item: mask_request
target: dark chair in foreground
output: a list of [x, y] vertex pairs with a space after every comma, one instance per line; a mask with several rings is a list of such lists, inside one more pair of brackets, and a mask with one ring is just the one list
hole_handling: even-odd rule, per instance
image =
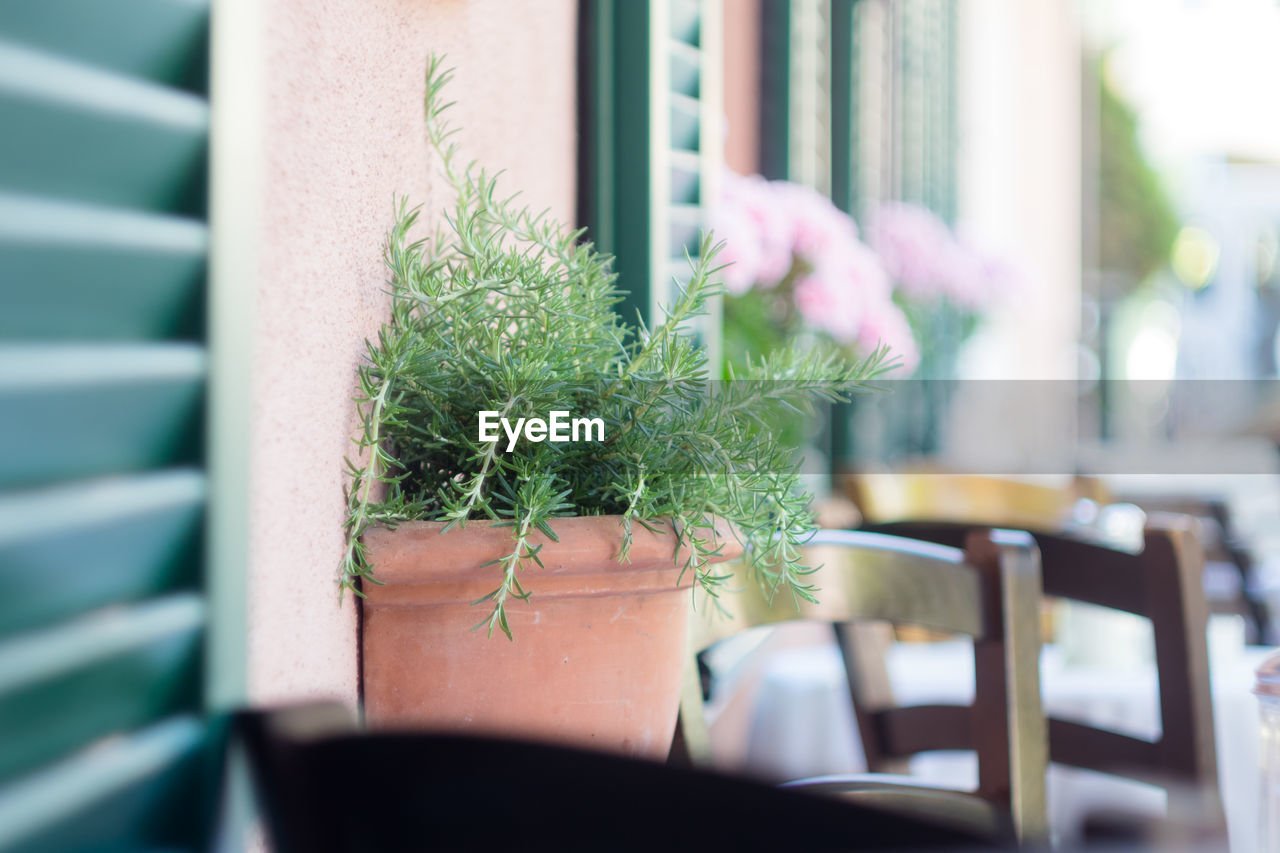
[[[772, 606], [752, 579], [744, 579], [742, 592], [722, 593], [718, 601], [734, 618], [694, 619], [685, 695], [680, 711], [683, 747], [697, 764], [712, 760], [700, 681], [694, 661], [697, 654], [728, 635], [751, 627], [796, 620], [833, 622], [838, 631], [854, 630], [849, 623], [870, 621], [913, 624], [974, 638], [975, 698], [972, 706], [875, 707], [868, 718], [889, 752], [901, 756], [938, 749], [960, 748], [976, 751], [979, 765], [978, 790], [969, 792], [923, 787], [909, 779], [875, 775], [813, 779], [788, 784], [916, 816], [931, 816], [993, 839], [1039, 841], [1047, 836], [1045, 806], [1046, 742], [1038, 679], [1040, 578], [1037, 552], [1028, 535], [989, 531], [969, 537], [964, 551], [933, 546], [901, 538], [847, 531], [818, 531], [804, 549], [807, 563], [823, 566], [815, 576], [821, 604], [802, 603], [798, 612], [788, 597]], [[866, 708], [862, 682], [851, 680], [856, 705]]]
[[833, 850], [934, 850], [991, 849], [970, 835], [940, 825], [728, 777], [655, 763], [547, 745], [446, 735], [356, 732], [344, 709], [322, 705], [240, 715], [237, 720], [275, 853], [326, 853], [344, 851], [495, 850]]
[[[1045, 595], [1085, 602], [1146, 617], [1152, 622], [1159, 687], [1161, 736], [1153, 742], [1054, 717], [1048, 720], [1050, 761], [1163, 786], [1170, 794], [1170, 811], [1209, 828], [1222, 822], [1222, 807], [1218, 787], [1206, 635], [1207, 608], [1201, 584], [1203, 557], [1190, 519], [1174, 516], [1152, 517], [1146, 526], [1142, 552], [1134, 554], [1058, 534], [1032, 533], [1040, 551]], [[976, 526], [953, 522], [902, 521], [868, 526], [868, 530], [954, 546], [980, 530]], [[870, 758], [883, 750], [885, 732], [872, 715], [859, 711], [859, 727]]]

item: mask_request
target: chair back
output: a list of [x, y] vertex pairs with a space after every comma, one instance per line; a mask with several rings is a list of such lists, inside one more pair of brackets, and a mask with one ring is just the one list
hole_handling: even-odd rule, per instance
[[[1192, 519], [1176, 516], [1151, 517], [1147, 522], [1142, 551], [1136, 554], [1054, 533], [1032, 532], [1040, 551], [1045, 595], [1093, 604], [1146, 617], [1153, 625], [1162, 735], [1153, 742], [1085, 724], [1049, 718], [1050, 761], [1139, 780], [1182, 792], [1198, 790], [1205, 814], [1220, 814], [1206, 631], [1208, 610], [1201, 582], [1204, 561]], [[944, 545], [961, 543], [980, 529], [963, 523], [911, 521], [876, 525], [870, 529]]]
[[1207, 605], [1211, 613], [1237, 614], [1245, 618], [1249, 643], [1266, 644], [1271, 617], [1268, 602], [1261, 596], [1251, 592], [1250, 587], [1254, 558], [1246, 539], [1241, 535], [1231, 502], [1226, 495], [1175, 494], [1137, 495], [1120, 498], [1135, 505], [1149, 515], [1183, 515], [1194, 519], [1196, 536], [1204, 553], [1206, 572], [1213, 571], [1215, 583], [1205, 585]]
[[847, 475], [843, 487], [868, 523], [880, 523], [910, 519], [980, 523], [993, 527], [1025, 529], [1054, 529], [1068, 518], [1076, 501], [1083, 497], [1106, 503], [1105, 491], [1097, 481], [1083, 477], [1076, 477], [1069, 488], [1059, 488], [1043, 484], [989, 476], [952, 474], [939, 472], [909, 472], [905, 473]]
[[[971, 706], [882, 707], [868, 704], [869, 684], [856, 677], [849, 681], [855, 707], [884, 738], [877, 740], [885, 754], [903, 758], [919, 752], [943, 749], [974, 750], [979, 762], [979, 784], [974, 796], [997, 806], [1018, 838], [1043, 838], [1045, 831], [1045, 776], [1047, 749], [1038, 682], [1040, 566], [1033, 541], [1025, 534], [991, 530], [969, 537], [962, 550], [878, 534], [826, 530], [817, 532], [805, 547], [805, 560], [822, 568], [814, 575], [820, 604], [779, 598], [771, 602], [751, 578], [741, 578], [742, 592], [722, 594], [717, 601], [730, 618], [694, 616], [681, 713], [681, 732], [685, 747], [695, 762], [710, 762], [710, 749], [695, 655], [731, 634], [753, 627], [797, 620], [825, 621], [842, 628], [852, 623], [883, 622], [915, 625], [972, 638], [975, 662], [975, 699]], [[845, 659], [850, 675], [862, 671]], [[853, 651], [842, 642], [846, 656]]]

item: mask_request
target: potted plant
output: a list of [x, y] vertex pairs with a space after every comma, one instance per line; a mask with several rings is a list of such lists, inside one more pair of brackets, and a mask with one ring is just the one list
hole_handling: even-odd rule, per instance
[[888, 364], [883, 348], [857, 363], [828, 354], [776, 351], [736, 382], [710, 382], [706, 357], [685, 328], [716, 292], [715, 246], [704, 239], [689, 282], [659, 325], [634, 331], [614, 311], [619, 298], [609, 261], [565, 227], [497, 193], [494, 175], [459, 161], [441, 94], [450, 76], [436, 56], [427, 69], [427, 133], [456, 199], [432, 237], [413, 238], [419, 211], [401, 202], [384, 248], [393, 306], [360, 371], [361, 461], [352, 465], [342, 587], [363, 596], [363, 685], [367, 719], [372, 725], [459, 728], [579, 742], [634, 754], [664, 756], [674, 729], [690, 593], [695, 583], [715, 597], [726, 577], [714, 565], [745, 550], [768, 590], [811, 599], [813, 591], [796, 545], [813, 527], [807, 496], [798, 488], [796, 461], [763, 425], [767, 413], [783, 408], [804, 413], [816, 399], [840, 399]]

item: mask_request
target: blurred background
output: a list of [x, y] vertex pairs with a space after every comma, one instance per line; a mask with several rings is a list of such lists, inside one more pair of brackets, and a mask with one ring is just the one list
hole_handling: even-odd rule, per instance
[[[1168, 511], [1193, 515], [1203, 538], [1219, 775], [1235, 849], [1253, 850], [1257, 826], [1252, 671], [1277, 639], [1280, 582], [1280, 469], [1277, 465], [1277, 225], [1280, 221], [1280, 122], [1264, 104], [1278, 74], [1273, 50], [1280, 10], [1271, 0], [1080, 2], [762, 0], [724, 4], [723, 168], [715, 179], [711, 220], [731, 262], [718, 340], [729, 374], [785, 342], [865, 355], [887, 343], [901, 363], [880, 382], [882, 393], [828, 409], [819, 423], [789, 427], [829, 526], [925, 518], [1092, 532], [1119, 547], [1140, 548], [1144, 522]], [[749, 649], [722, 651], [717, 737], [724, 760], [777, 779], [862, 769], [860, 746], [830, 736], [855, 730], [838, 653], [826, 637], [781, 628]], [[1117, 612], [1059, 600], [1045, 612], [1044, 698], [1048, 712], [1155, 737], [1160, 730], [1150, 623]], [[1050, 776], [1051, 821], [1058, 839], [1074, 838], [1086, 813], [1112, 802], [1163, 809], [1163, 792], [1056, 766]], [[898, 633], [888, 657], [893, 694], [922, 700], [954, 697], [966, 671], [954, 648]], [[912, 769], [945, 784], [974, 779], [964, 757], [935, 755], [912, 761]]]

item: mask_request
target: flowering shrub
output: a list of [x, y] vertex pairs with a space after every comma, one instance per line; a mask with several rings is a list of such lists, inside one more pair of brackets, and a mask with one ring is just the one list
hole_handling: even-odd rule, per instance
[[917, 205], [895, 202], [881, 207], [875, 216], [868, 237], [886, 271], [896, 284], [900, 299], [928, 302], [944, 299], [968, 313], [982, 313], [1008, 292], [1015, 276], [1009, 263], [956, 236], [935, 213]]
[[921, 374], [931, 378], [943, 378], [949, 375], [961, 345], [972, 333], [982, 315], [1018, 289], [1018, 277], [1010, 263], [955, 235], [942, 219], [924, 207], [898, 202], [883, 205], [874, 216], [867, 238], [895, 286], [895, 301], [904, 311], [915, 339], [921, 342]]
[[722, 200], [713, 219], [714, 232], [726, 242], [721, 260], [733, 263], [726, 272], [726, 346], [730, 369], [740, 369], [752, 358], [772, 352], [792, 337], [811, 337], [813, 343], [870, 354], [883, 342], [899, 361], [898, 375], [910, 374], [919, 357], [904, 311], [893, 301], [892, 281], [876, 256], [860, 239], [856, 222], [819, 193], [801, 185], [725, 173]]
[[797, 184], [725, 173], [721, 203], [714, 216], [714, 231], [726, 241], [722, 259], [733, 263], [726, 273], [725, 338], [729, 369], [737, 369], [797, 337], [811, 339], [809, 343], [867, 353], [884, 343], [898, 359], [899, 367], [890, 375], [944, 378], [950, 374], [961, 344], [973, 331], [982, 315], [1019, 288], [1019, 277], [1008, 262], [955, 235], [943, 219], [921, 206], [899, 202], [888, 203], [875, 212], [864, 244], [855, 221], [818, 192]]
[[925, 208], [903, 203], [885, 204], [876, 214], [869, 235], [871, 244], [886, 270], [907, 298], [924, 299], [951, 295], [958, 282], [953, 274], [953, 264], [959, 252], [949, 229], [939, 217]]

